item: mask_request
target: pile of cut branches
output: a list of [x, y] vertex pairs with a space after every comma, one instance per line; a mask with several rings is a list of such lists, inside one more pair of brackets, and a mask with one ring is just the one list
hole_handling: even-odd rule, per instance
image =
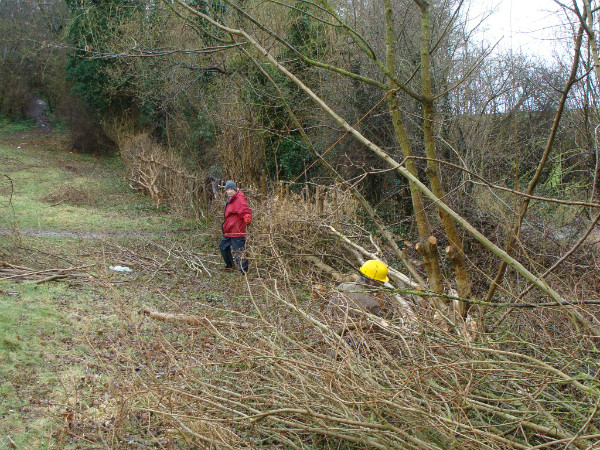
[[[360, 326], [347, 326], [339, 333], [340, 319], [329, 316], [323, 306], [338, 277], [354, 270], [362, 259], [390, 256], [357, 222], [349, 202], [343, 215], [321, 213], [299, 198], [292, 202], [279, 198], [257, 213], [249, 243], [253, 272], [244, 282], [254, 313], [225, 310], [203, 310], [201, 315], [168, 314], [168, 303], [163, 311], [145, 309], [152, 321], [154, 354], [141, 351], [148, 369], [133, 382], [140, 397], [130, 401], [144, 411], [153, 411], [155, 420], [179, 430], [191, 444], [208, 448], [327, 448], [494, 449], [594, 449], [600, 445], [600, 368], [595, 337], [583, 335], [562, 306], [531, 308], [512, 315], [510, 305], [498, 304], [484, 316], [492, 331], [482, 332], [480, 324], [465, 324], [464, 331], [442, 327], [431, 319], [430, 309], [414, 309], [419, 314], [408, 323], [401, 317], [381, 318], [369, 315]], [[325, 283], [323, 299], [309, 296], [311, 283]], [[154, 373], [174, 373], [169, 378], [157, 378]]]
[[[356, 273], [364, 261], [370, 259], [379, 259], [392, 263], [397, 262], [395, 256], [382, 245], [378, 238], [366, 229], [367, 225], [361, 223], [359, 215], [359, 206], [349, 193], [335, 186], [318, 186], [312, 192], [307, 188], [293, 195], [283, 189], [279, 195], [264, 202], [255, 213], [255, 222], [250, 231], [249, 245], [251, 255], [256, 261], [255, 266], [260, 267], [262, 272], [275, 273], [285, 276], [314, 279], [323, 278], [339, 282]], [[410, 284], [408, 277], [396, 270], [392, 270], [391, 277], [405, 284]]]
[[92, 268], [92, 265], [87, 265], [68, 268], [57, 268], [43, 269], [39, 270], [23, 266], [19, 266], [11, 264], [5, 261], [0, 261], [0, 280], [26, 280], [33, 284], [40, 284], [45, 282], [62, 280], [83, 282], [89, 280], [89, 275], [83, 273], [84, 269]]
[[[272, 283], [264, 286], [268, 294], [256, 301], [258, 321], [246, 322], [246, 326], [207, 320], [179, 328], [179, 343], [167, 338], [157, 346], [168, 350], [163, 357], [146, 361], [154, 372], [162, 370], [155, 365], [158, 359], [168, 359], [181, 375], [165, 380], [145, 377], [141, 391], [153, 393], [144, 399], [161, 420], [167, 419], [197, 445], [213, 448], [255, 448], [268, 445], [284, 448], [348, 448], [355, 444], [365, 448], [410, 448], [429, 449], [452, 448], [495, 449], [562, 448], [593, 449], [600, 445], [600, 430], [597, 425], [600, 405], [600, 368], [587, 341], [582, 346], [564, 345], [575, 341], [576, 331], [567, 325], [545, 337], [551, 347], [546, 347], [537, 334], [538, 342], [525, 341], [517, 328], [494, 334], [477, 336], [476, 341], [445, 332], [423, 319], [409, 327], [393, 319], [383, 325], [372, 318], [373, 331], [336, 334], [327, 318], [300, 298]], [[187, 335], [197, 344], [190, 346], [180, 340]], [[538, 329], [539, 334], [550, 332]]]
[[122, 142], [120, 146], [121, 155], [129, 173], [130, 180], [136, 188], [140, 189], [154, 200], [158, 206], [167, 205], [176, 211], [190, 213], [198, 219], [204, 216], [204, 210], [212, 197], [212, 193], [208, 179], [191, 173], [185, 168], [180, 158], [171, 150], [165, 149], [155, 142], [146, 134], [140, 134]]

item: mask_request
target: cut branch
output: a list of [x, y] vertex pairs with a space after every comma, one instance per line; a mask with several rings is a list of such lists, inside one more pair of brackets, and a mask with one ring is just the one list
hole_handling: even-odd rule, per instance
[[229, 321], [217, 321], [209, 319], [205, 316], [181, 314], [163, 313], [154, 310], [147, 306], [143, 305], [142, 308], [143, 313], [153, 319], [166, 322], [176, 322], [183, 323], [194, 326], [200, 325], [219, 326], [230, 326], [244, 328], [249, 328], [248, 324]]

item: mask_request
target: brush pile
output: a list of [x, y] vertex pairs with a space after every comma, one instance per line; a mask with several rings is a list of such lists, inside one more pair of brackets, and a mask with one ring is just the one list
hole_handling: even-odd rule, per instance
[[[254, 270], [247, 279], [236, 280], [246, 286], [245, 306], [202, 309], [202, 321], [146, 322], [145, 331], [152, 334], [152, 353], [140, 347], [138, 354], [146, 368], [127, 383], [134, 394], [127, 402], [132, 411], [153, 411], [147, 428], [171, 427], [183, 434], [188, 445], [217, 449], [266, 448], [482, 449], [596, 449], [600, 444], [600, 368], [596, 337], [583, 334], [560, 306], [515, 311], [505, 306], [492, 308], [462, 329], [441, 326], [433, 318], [433, 307], [413, 305], [418, 315], [409, 322], [398, 316], [384, 321], [374, 316], [367, 317], [370, 325], [335, 331], [340, 325], [324, 311], [328, 293], [368, 255], [388, 256], [360, 223], [349, 199], [336, 204], [328, 193], [322, 210], [304, 197], [277, 197], [256, 214], [248, 247]], [[310, 295], [316, 284], [320, 282], [319, 295]]]
[[84, 270], [92, 266], [88, 265], [78, 267], [64, 268], [52, 268], [39, 270], [23, 266], [14, 265], [4, 261], [0, 261], [0, 280], [25, 280], [33, 284], [38, 284], [51, 281], [63, 280], [68, 281], [89, 281], [89, 275], [84, 274]]

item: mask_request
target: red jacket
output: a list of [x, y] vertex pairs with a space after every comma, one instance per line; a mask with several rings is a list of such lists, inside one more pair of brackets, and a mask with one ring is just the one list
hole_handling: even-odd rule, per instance
[[252, 211], [248, 205], [246, 197], [241, 190], [237, 190], [235, 194], [227, 199], [224, 215], [224, 221], [222, 225], [222, 230], [225, 237], [244, 237], [245, 235], [247, 222], [249, 224], [252, 218]]

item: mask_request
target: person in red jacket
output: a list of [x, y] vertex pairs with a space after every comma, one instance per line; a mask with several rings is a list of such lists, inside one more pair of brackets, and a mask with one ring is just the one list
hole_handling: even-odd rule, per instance
[[222, 227], [223, 237], [220, 242], [219, 247], [225, 263], [225, 270], [232, 270], [236, 268], [242, 273], [248, 272], [248, 262], [245, 257], [245, 242], [246, 226], [250, 224], [252, 220], [252, 211], [248, 205], [246, 197], [241, 190], [238, 190], [234, 181], [228, 180], [225, 185], [225, 189], [227, 197]]

